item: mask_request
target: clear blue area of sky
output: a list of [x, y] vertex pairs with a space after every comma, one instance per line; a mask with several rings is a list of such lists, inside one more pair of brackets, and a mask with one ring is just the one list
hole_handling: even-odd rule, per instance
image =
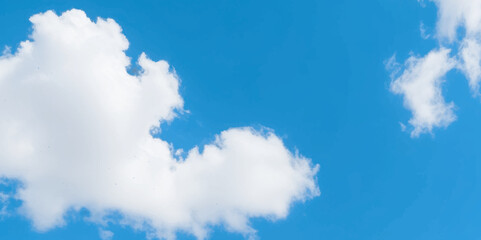
[[[143, 50], [154, 60], [164, 59], [171, 63], [182, 80], [181, 92], [189, 113], [163, 126], [162, 137], [173, 143], [175, 147], [187, 149], [210, 142], [217, 133], [230, 127], [249, 126], [264, 126], [274, 129], [285, 141], [287, 146], [310, 158], [321, 166], [318, 176], [321, 196], [307, 202], [294, 204], [287, 219], [275, 222], [256, 218], [252, 222], [261, 239], [478, 239], [481, 235], [481, 148], [481, 102], [471, 97], [466, 80], [456, 71], [448, 74], [444, 95], [447, 101], [455, 101], [458, 120], [446, 129], [436, 129], [432, 135], [427, 134], [413, 140], [407, 132], [402, 132], [399, 122], [407, 123], [411, 113], [402, 107], [402, 98], [389, 92], [389, 73], [385, 71], [384, 61], [394, 54], [402, 61], [412, 52], [423, 55], [437, 46], [436, 39], [422, 40], [418, 26], [422, 20], [429, 33], [435, 31], [436, 7], [428, 1], [423, 9], [417, 1], [377, 0], [256, 1], [252, 0], [165, 1], [20, 1], [0, 0], [0, 44], [16, 48], [19, 42], [26, 39], [32, 27], [28, 21], [30, 15], [52, 9], [59, 13], [72, 8], [82, 9], [93, 19], [99, 16], [113, 18], [121, 25], [131, 44], [127, 54], [135, 60]], [[98, 226], [81, 221], [86, 212], [69, 214], [68, 225], [43, 233], [34, 232], [29, 221], [18, 215], [0, 219], [0, 239], [30, 240], [37, 239], [98, 239]], [[109, 228], [115, 233], [114, 240], [144, 239], [144, 233], [114, 225]], [[244, 239], [241, 235], [229, 233], [217, 226], [212, 232], [211, 239]], [[179, 234], [179, 239], [194, 239], [186, 234]]]

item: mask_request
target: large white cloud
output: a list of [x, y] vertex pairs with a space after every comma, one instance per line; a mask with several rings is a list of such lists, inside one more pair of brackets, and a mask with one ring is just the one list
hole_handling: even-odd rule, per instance
[[310, 160], [288, 150], [280, 139], [268, 129], [260, 132], [249, 128], [233, 128], [220, 133], [212, 144], [190, 150], [184, 159], [175, 156], [172, 145], [149, 134], [153, 130], [159, 130], [159, 122], [172, 120], [183, 108], [183, 101], [178, 92], [179, 80], [166, 61], [152, 61], [143, 53], [137, 61], [142, 71], [136, 76], [126, 72], [131, 60], [124, 54], [129, 44], [119, 25], [111, 19], [92, 21], [80, 10], [70, 10], [59, 16], [50, 11], [32, 16], [33, 30], [30, 41], [23, 41], [15, 53], [5, 53], [0, 60], [0, 177], [19, 180], [21, 185], [15, 197], [22, 201], [21, 212], [31, 219], [35, 228], [42, 231], [65, 224], [64, 217], [67, 211], [83, 209], [90, 210], [90, 220], [103, 224], [112, 221], [110, 216], [120, 214], [121, 218], [113, 221], [146, 231], [152, 236], [170, 239], [175, 238], [175, 231], [187, 231], [199, 238], [207, 237], [209, 226], [222, 225], [228, 230], [248, 235], [255, 234], [248, 221], [253, 217], [263, 217], [276, 220], [286, 217], [293, 202], [305, 200], [320, 194], [315, 179], [318, 167], [311, 164]]
[[[467, 79], [473, 95], [480, 96], [481, 68], [481, 0], [431, 0], [438, 8], [438, 20], [436, 26], [436, 36], [442, 50], [433, 50], [422, 58], [411, 58], [407, 60], [409, 64], [401, 78], [393, 80], [391, 91], [404, 94], [404, 102], [406, 107], [413, 112], [413, 118], [409, 121], [414, 128], [410, 135], [417, 136], [424, 132], [431, 132], [434, 127], [446, 127], [456, 118], [452, 110], [453, 103], [445, 104], [443, 98], [440, 86], [441, 80], [448, 71], [455, 68], [463, 72]], [[406, 83], [406, 78], [411, 78], [413, 83], [417, 82], [421, 84], [417, 88], [409, 90], [398, 85], [402, 82]], [[414, 99], [423, 100], [424, 104], [415, 103]]]

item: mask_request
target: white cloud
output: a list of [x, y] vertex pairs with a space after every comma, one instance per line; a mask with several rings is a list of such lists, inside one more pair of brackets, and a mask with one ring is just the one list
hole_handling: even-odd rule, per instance
[[481, 44], [478, 40], [471, 38], [465, 38], [462, 43], [459, 52], [461, 63], [460, 68], [466, 76], [468, 80], [470, 88], [475, 95], [479, 95], [479, 83], [481, 79], [481, 65], [480, 67], [481, 59]]
[[425, 26], [423, 22], [421, 22], [419, 28], [421, 37], [424, 39], [429, 39], [431, 35], [427, 33], [426, 27]]
[[451, 42], [458, 40], [458, 30], [462, 27], [464, 34], [462, 37], [460, 48], [458, 53], [460, 60], [460, 68], [468, 79], [470, 88], [475, 95], [479, 95], [479, 83], [481, 79], [481, 68], [480, 64], [481, 56], [481, 1], [477, 0], [432, 0], [438, 7], [438, 11], [437, 34], [440, 39], [447, 39]]
[[114, 234], [112, 231], [107, 230], [99, 229], [99, 233], [100, 237], [101, 240], [111, 240], [113, 238]]
[[[423, 58], [412, 57], [406, 61], [406, 69], [401, 77], [394, 81], [391, 90], [396, 93], [404, 95], [405, 106], [412, 111], [413, 117], [409, 123], [415, 128], [410, 135], [417, 136], [422, 133], [431, 132], [434, 127], [446, 127], [457, 118], [453, 113], [453, 103], [445, 103], [441, 91], [442, 79], [447, 72], [453, 68], [459, 69], [466, 76], [472, 93], [476, 96], [480, 96], [481, 66], [481, 1], [477, 0], [431, 0], [438, 8], [438, 17], [435, 36], [439, 41], [439, 50], [433, 50]], [[451, 49], [445, 48], [444, 44], [453, 47], [457, 45], [457, 51], [450, 56]], [[421, 21], [420, 31], [422, 36], [425, 35], [424, 25]], [[419, 1], [423, 7], [425, 1]]]
[[70, 10], [59, 16], [50, 11], [32, 16], [33, 30], [31, 40], [22, 42], [14, 54], [7, 53], [0, 58], [0, 158], [0, 177], [20, 180], [22, 186], [15, 197], [22, 201], [21, 211], [31, 220], [36, 229], [43, 231], [65, 224], [64, 215], [68, 210], [88, 209], [91, 214], [90, 220], [104, 224], [112, 213], [119, 213], [123, 218], [115, 222], [143, 230], [160, 238], [173, 239], [176, 231], [186, 231], [200, 238], [207, 237], [209, 226], [222, 225], [228, 230], [248, 235], [256, 233], [249, 223], [249, 218], [262, 217], [274, 220], [286, 217], [293, 202], [303, 201], [319, 194], [315, 179], [319, 166], [312, 166], [309, 159], [290, 152], [272, 131], [261, 132], [248, 128], [231, 128], [219, 134], [213, 143], [189, 151], [185, 159], [177, 159], [172, 145], [160, 139], [154, 139], [149, 133], [153, 127], [159, 127], [159, 122], [172, 120], [183, 107], [183, 101], [178, 92], [179, 80], [165, 61], [152, 61], [143, 53], [137, 61], [142, 70], [138, 76], [130, 75], [126, 70], [131, 60], [124, 53], [129, 44], [119, 25], [111, 19], [99, 19], [92, 23], [81, 10]]
[[453, 112], [454, 105], [452, 102], [446, 103], [442, 95], [441, 85], [445, 74], [455, 66], [455, 60], [449, 57], [450, 49], [441, 49], [432, 51], [422, 58], [412, 56], [404, 63], [404, 69], [399, 77], [393, 79], [391, 86], [391, 91], [397, 94], [402, 94], [404, 97], [404, 104], [412, 113], [412, 118], [408, 121], [414, 128], [411, 133], [411, 136], [416, 137], [422, 133], [431, 132], [434, 127], [446, 127], [457, 118]]
[[438, 12], [437, 33], [439, 38], [446, 38], [450, 41], [456, 40], [457, 34], [458, 27], [464, 27], [466, 31], [466, 35], [469, 36], [479, 35], [481, 31], [481, 1], [477, 0], [430, 0], [435, 2], [438, 7]]

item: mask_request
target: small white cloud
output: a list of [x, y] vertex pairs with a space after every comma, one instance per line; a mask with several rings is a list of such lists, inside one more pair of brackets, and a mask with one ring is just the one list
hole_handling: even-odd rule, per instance
[[398, 70], [399, 72], [400, 67], [400, 65], [397, 61], [396, 58], [396, 54], [393, 54], [389, 59], [384, 62], [384, 64], [387, 70], [392, 71], [397, 71], [395, 72], [396, 74]]
[[412, 112], [412, 118], [408, 121], [414, 128], [410, 135], [417, 138], [421, 133], [432, 132], [433, 127], [446, 127], [457, 118], [453, 112], [454, 105], [452, 102], [446, 103], [442, 95], [441, 84], [446, 73], [456, 66], [456, 61], [449, 56], [450, 49], [441, 49], [432, 51], [422, 58], [412, 56], [405, 62], [403, 71], [399, 77], [393, 79], [390, 90], [394, 93], [403, 95], [404, 99], [404, 106]]
[[202, 152], [196, 147], [186, 153], [185, 159], [177, 158], [172, 144], [151, 136], [152, 127], [160, 129], [159, 122], [172, 121], [183, 108], [183, 98], [178, 94], [179, 80], [166, 61], [152, 61], [143, 53], [137, 63], [142, 70], [136, 76], [126, 72], [131, 59], [124, 54], [129, 44], [119, 25], [112, 19], [98, 19], [93, 23], [82, 10], [70, 10], [59, 16], [50, 11], [32, 16], [33, 30], [31, 40], [22, 42], [16, 52], [0, 58], [0, 153], [0, 177], [16, 179], [22, 183], [15, 197], [22, 201], [21, 211], [32, 221], [35, 228], [44, 231], [65, 224], [64, 215], [69, 210], [88, 209], [91, 215], [89, 219], [102, 225], [113, 212], [122, 216], [114, 221], [146, 232], [158, 238], [174, 239], [177, 231], [184, 231], [205, 239], [211, 226], [224, 226], [227, 230], [253, 236], [256, 232], [250, 225], [250, 218], [282, 219], [287, 216], [293, 203], [306, 200], [319, 195], [315, 177], [319, 167], [312, 165], [309, 159], [288, 150], [280, 138], [271, 131], [261, 132], [248, 128], [231, 128], [219, 134], [215, 141], [202, 147]]
[[421, 22], [420, 25], [419, 30], [420, 28], [420, 34], [423, 39], [429, 39], [431, 35], [427, 33], [425, 26], [423, 22]]
[[99, 229], [99, 233], [101, 240], [111, 240], [113, 238], [114, 234], [112, 231], [101, 229]]

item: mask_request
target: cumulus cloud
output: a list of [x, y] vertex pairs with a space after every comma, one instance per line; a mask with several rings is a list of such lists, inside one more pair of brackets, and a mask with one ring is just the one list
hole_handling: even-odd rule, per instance
[[444, 75], [455, 66], [455, 61], [449, 57], [450, 49], [441, 49], [433, 51], [421, 58], [412, 56], [405, 62], [403, 71], [400, 76], [394, 79], [391, 84], [391, 91], [397, 94], [402, 94], [404, 97], [404, 105], [411, 111], [413, 115], [409, 122], [414, 128], [411, 133], [412, 136], [419, 136], [419, 134], [432, 131], [433, 127], [438, 127], [447, 126], [456, 119], [453, 111], [454, 103], [446, 103], [442, 95], [442, 91], [441, 87]]
[[[433, 127], [446, 127], [456, 119], [452, 111], [453, 103], [445, 104], [441, 91], [440, 85], [442, 77], [450, 70], [454, 68], [459, 69], [466, 77], [473, 96], [479, 96], [481, 74], [481, 1], [477, 0], [431, 0], [438, 8], [438, 19], [436, 25], [436, 37], [439, 41], [439, 50], [433, 50], [422, 58], [411, 58], [406, 61], [409, 65], [401, 78], [394, 81], [391, 90], [396, 93], [403, 94], [405, 106], [414, 113], [410, 122], [414, 129], [411, 136], [417, 136], [424, 132], [431, 132]], [[406, 82], [406, 78], [412, 78], [409, 82], [430, 83], [418, 85], [419, 89], [413, 89], [409, 90], [397, 85], [402, 82]], [[415, 104], [413, 99], [422, 100], [423, 104]], [[421, 33], [424, 27], [421, 22]], [[442, 64], [437, 66], [434, 64]]]
[[249, 218], [260, 217], [275, 220], [285, 218], [292, 204], [319, 195], [315, 177], [319, 167], [312, 165], [309, 159], [288, 150], [279, 137], [269, 130], [257, 131], [249, 127], [229, 129], [220, 133], [212, 143], [191, 149], [184, 158], [178, 158], [172, 144], [151, 136], [150, 131], [160, 131], [160, 122], [173, 120], [183, 108], [183, 98], [178, 94], [179, 80], [166, 61], [152, 61], [143, 53], [136, 62], [142, 70], [136, 76], [127, 72], [131, 60], [124, 54], [129, 44], [115, 20], [99, 18], [93, 23], [82, 10], [70, 10], [59, 16], [50, 11], [32, 16], [33, 32], [28, 40], [21, 43], [15, 53], [6, 52], [0, 58], [0, 155], [0, 177], [17, 180], [21, 183], [15, 197], [22, 202], [20, 211], [32, 221], [35, 228], [44, 231], [65, 224], [64, 217], [67, 211], [86, 209], [90, 212], [89, 220], [103, 225], [114, 222], [145, 231], [156, 238], [174, 239], [176, 231], [186, 231], [200, 239], [207, 238], [210, 226], [222, 225], [229, 231], [250, 235], [256, 233], [249, 223]]

